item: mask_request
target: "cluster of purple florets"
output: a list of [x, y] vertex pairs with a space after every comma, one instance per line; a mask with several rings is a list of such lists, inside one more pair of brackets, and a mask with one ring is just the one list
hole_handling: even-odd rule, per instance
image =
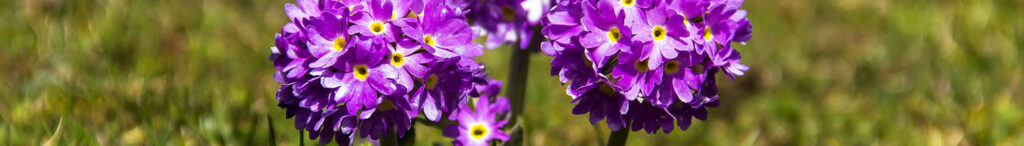
[[741, 56], [732, 46], [733, 42], [744, 43], [750, 39], [752, 27], [746, 17], [746, 10], [738, 10], [743, 0], [559, 0], [542, 21], [543, 28], [541, 33], [549, 39], [541, 44], [543, 52], [553, 57], [551, 75], [559, 75], [561, 83], [568, 84], [567, 94], [573, 98], [572, 102], [577, 103], [572, 111], [575, 115], [589, 113], [592, 125], [604, 119], [612, 130], [629, 126], [634, 131], [645, 129], [649, 134], [661, 129], [666, 133], [671, 132], [675, 124], [685, 131], [689, 126], [693, 117], [704, 121], [708, 115], [705, 107], [718, 106], [718, 98], [714, 75], [720, 71], [733, 80], [737, 76], [741, 76], [750, 68], [740, 63]]
[[[482, 55], [483, 46], [470, 42], [477, 36], [465, 19], [467, 8], [453, 7], [442, 0], [297, 0], [296, 4], [285, 4], [285, 11], [291, 22], [287, 23], [276, 36], [276, 42], [270, 58], [277, 70], [274, 75], [275, 80], [282, 84], [276, 95], [279, 106], [287, 110], [287, 117], [295, 119], [295, 128], [308, 131], [310, 139], [320, 138], [320, 144], [326, 144], [334, 140], [343, 145], [351, 144], [355, 136], [377, 141], [391, 132], [401, 138], [411, 126], [412, 120], [422, 112], [427, 120], [437, 122], [445, 117], [449, 120], [460, 120], [460, 113], [472, 97], [496, 97], [502, 83], [488, 79], [485, 69], [471, 57]], [[505, 113], [499, 109], [489, 115], [493, 122], [496, 113]]]
[[532, 28], [540, 22], [541, 18], [547, 11], [550, 6], [551, 0], [448, 0], [450, 6], [455, 7], [467, 8], [472, 10], [465, 15], [478, 34], [486, 35], [487, 39], [485, 43], [485, 48], [492, 49], [507, 44], [516, 44], [519, 48], [524, 49], [529, 45], [533, 32]]

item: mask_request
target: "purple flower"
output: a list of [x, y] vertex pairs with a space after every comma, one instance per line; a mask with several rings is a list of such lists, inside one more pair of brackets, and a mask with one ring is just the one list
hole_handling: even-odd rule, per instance
[[714, 74], [718, 72], [718, 68], [709, 68], [703, 73], [698, 75], [698, 77], [704, 77], [703, 82], [700, 83], [699, 88], [695, 95], [695, 99], [689, 103], [692, 108], [696, 108], [704, 106], [706, 104], [717, 105], [718, 100], [719, 96], [717, 95], [718, 91], [716, 83]]
[[443, 115], [448, 115], [456, 109], [460, 107], [460, 103], [465, 103], [468, 95], [473, 87], [472, 80], [472, 73], [465, 69], [460, 69], [457, 64], [460, 58], [451, 58], [440, 60], [428, 66], [429, 70], [427, 72], [426, 77], [417, 82], [419, 88], [414, 91], [413, 96], [417, 104], [423, 111], [426, 118], [432, 121], [439, 121]]
[[687, 130], [692, 123], [692, 118], [696, 118], [700, 120], [707, 120], [707, 111], [704, 107], [700, 107], [694, 108], [685, 103], [677, 102], [668, 107], [667, 109], [672, 116], [676, 118], [676, 123], [680, 128], [682, 130]]
[[487, 78], [486, 80], [485, 78], [482, 84], [476, 84], [473, 91], [470, 94], [470, 96], [477, 97], [486, 96], [491, 97], [495, 97], [499, 94], [503, 84], [503, 82], [499, 80], [495, 80]]
[[540, 21], [550, 6], [549, 1], [543, 0], [497, 0], [491, 1], [461, 0], [449, 0], [447, 4], [457, 9], [455, 11], [468, 11], [466, 16], [472, 23], [477, 33], [487, 35], [485, 47], [491, 49], [498, 47], [507, 42], [512, 43], [519, 42], [518, 47], [525, 48], [529, 43], [532, 36], [532, 27]]
[[743, 76], [745, 71], [750, 68], [740, 63], [740, 54], [731, 47], [731, 42], [739, 42], [743, 43], [749, 40], [750, 34], [752, 27], [747, 19], [745, 10], [737, 10], [743, 1], [741, 0], [724, 0], [720, 1], [711, 1], [709, 11], [705, 14], [703, 23], [704, 29], [700, 31], [703, 32], [703, 39], [695, 39], [701, 49], [697, 53], [706, 52], [711, 60], [710, 67], [721, 67], [729, 78], [734, 80], [736, 76]]
[[625, 21], [625, 15], [616, 15], [611, 1], [602, 1], [595, 5], [589, 1], [583, 1], [585, 14], [586, 17], [582, 18], [581, 20], [585, 27], [589, 32], [582, 34], [579, 39], [582, 46], [586, 48], [593, 48], [589, 54], [594, 60], [597, 66], [603, 66], [606, 61], [613, 55], [621, 50], [625, 50], [629, 51], [632, 44], [632, 39], [633, 34], [631, 29]]
[[495, 139], [504, 141], [509, 139], [509, 135], [499, 129], [508, 122], [504, 120], [498, 121], [497, 116], [508, 112], [509, 108], [509, 104], [506, 98], [500, 97], [493, 103], [490, 102], [488, 97], [484, 96], [479, 98], [474, 112], [469, 106], [459, 108], [458, 112], [457, 125], [449, 125], [444, 128], [443, 133], [444, 136], [453, 138], [453, 145], [465, 145], [482, 146], [487, 145], [490, 141]]
[[700, 75], [695, 73], [690, 67], [691, 66], [697, 65], [705, 60], [705, 57], [694, 53], [685, 53], [686, 56], [680, 56], [675, 59], [670, 60], [663, 64], [664, 72], [664, 76], [660, 82], [660, 86], [656, 87], [656, 92], [651, 102], [661, 107], [666, 107], [677, 101], [685, 103], [689, 103], [693, 102], [693, 90], [697, 90], [700, 83], [702, 83], [704, 78]]
[[417, 111], [413, 109], [403, 89], [394, 94], [385, 96], [378, 98], [374, 106], [363, 111], [360, 113], [359, 118], [362, 123], [359, 127], [360, 137], [374, 139], [380, 139], [384, 132], [391, 131], [397, 132], [400, 139], [404, 134], [411, 126], [411, 119], [416, 116]]
[[419, 49], [411, 48], [404, 48], [399, 46], [395, 48], [389, 56], [387, 56], [387, 63], [398, 69], [396, 83], [408, 90], [411, 90], [414, 86], [414, 78], [423, 78], [427, 70], [426, 63], [434, 61], [434, 56], [428, 53], [423, 53], [417, 52]]
[[624, 127], [627, 123], [622, 115], [630, 111], [630, 105], [627, 99], [612, 86], [606, 83], [598, 83], [579, 88], [583, 91], [578, 95], [569, 95], [573, 97], [572, 102], [577, 103], [572, 109], [572, 113], [577, 115], [582, 114], [589, 113], [590, 123], [595, 124], [603, 119], [607, 119], [607, 124], [610, 129], [616, 130]]
[[[295, 128], [309, 132], [309, 139], [320, 138], [320, 144], [326, 144], [335, 139], [341, 145], [351, 145], [356, 134], [373, 142], [388, 134], [404, 136], [422, 107], [426, 117], [436, 121], [446, 114], [452, 121], [460, 116], [458, 108], [465, 108], [470, 96], [495, 96], [500, 90], [501, 82], [490, 79], [483, 67], [473, 57], [482, 55], [482, 46], [471, 42], [476, 36], [465, 19], [466, 10], [450, 7], [444, 0], [372, 0], [368, 1], [350, 0], [298, 0], [297, 4], [285, 4], [285, 11], [291, 21], [283, 26], [280, 33], [275, 34], [275, 44], [269, 58], [275, 66], [274, 80], [282, 84], [276, 95], [278, 106], [287, 110], [287, 116], [295, 119]], [[508, 106], [506, 102], [504, 107], [490, 108], [484, 111], [508, 111]]]
[[[603, 79], [603, 75], [601, 75], [590, 60], [592, 60], [585, 55], [585, 50], [578, 46], [567, 46], [555, 55], [551, 63], [551, 75], [558, 75], [561, 83], [569, 83], [567, 94], [574, 97], [579, 94], [585, 91], [582, 87], [597, 83]], [[563, 45], [554, 42], [554, 47], [563, 47]]]
[[335, 102], [329, 100], [330, 90], [324, 88], [319, 85], [319, 79], [300, 78], [297, 82], [283, 85], [281, 90], [278, 91], [277, 98], [280, 102], [278, 106], [287, 109], [287, 118], [295, 118], [295, 128], [310, 131], [309, 137], [313, 139], [321, 136], [320, 144], [326, 144], [330, 142], [331, 138], [337, 136], [338, 143], [348, 143], [353, 133], [350, 129], [354, 126], [355, 118], [349, 114], [344, 110], [339, 111], [335, 106]]
[[317, 77], [306, 80], [297, 82], [292, 86], [293, 90], [293, 94], [301, 98], [298, 103], [300, 107], [307, 108], [314, 112], [318, 112], [322, 111], [325, 107], [334, 103], [338, 103], [330, 100], [330, 97], [332, 90], [321, 85], [320, 83], [322, 78]]
[[691, 23], [690, 19], [700, 19], [697, 17], [702, 17], [705, 13], [710, 4], [708, 0], [674, 0], [668, 2], [669, 9], [675, 11], [679, 15], [683, 16], [686, 20], [685, 23]]
[[320, 137], [319, 143], [322, 145], [326, 145], [334, 138], [338, 141], [339, 145], [351, 145], [353, 139], [355, 134], [354, 132], [357, 121], [356, 117], [350, 113], [347, 113], [346, 110], [339, 110], [331, 105], [328, 109], [313, 116], [319, 117], [312, 129], [306, 129], [310, 131], [309, 138], [314, 139]]
[[557, 6], [553, 7], [550, 14], [545, 17], [547, 18], [542, 20], [543, 27], [541, 33], [550, 40], [542, 43], [541, 47], [542, 51], [551, 56], [555, 56], [556, 52], [561, 51], [565, 48], [559, 45], [572, 45], [574, 39], [578, 39], [578, 35], [584, 32], [584, 28], [581, 24], [580, 19], [584, 16], [582, 6], [578, 0], [565, 0], [563, 1], [558, 1]]
[[367, 44], [357, 40], [353, 37], [348, 35], [348, 9], [342, 9], [340, 14], [336, 14], [332, 12], [326, 12], [320, 17], [310, 20], [311, 24], [306, 30], [310, 33], [308, 42], [309, 51], [313, 56], [318, 58], [314, 63], [310, 64], [310, 68], [325, 68], [330, 67], [343, 68], [347, 68], [349, 64], [339, 64], [340, 57], [351, 51], [354, 44], [361, 44], [364, 45], [358, 48], [367, 49]]
[[299, 78], [307, 73], [309, 69], [307, 66], [314, 61], [305, 46], [305, 41], [302, 30], [293, 23], [287, 23], [282, 29], [282, 34], [275, 35], [275, 45], [277, 46], [271, 48], [272, 52], [270, 58], [274, 63], [274, 66], [279, 70], [275, 74], [275, 79], [279, 82], [284, 83], [296, 78]]
[[288, 17], [299, 26], [304, 26], [308, 24], [308, 19], [311, 17], [318, 16], [323, 8], [319, 7], [319, 2], [312, 0], [295, 0], [299, 5], [291, 4], [285, 4], [285, 12]]
[[432, 0], [427, 2], [421, 17], [404, 19], [395, 21], [395, 25], [399, 26], [405, 34], [419, 44], [418, 47], [436, 56], [446, 58], [459, 56], [468, 57], [473, 57], [482, 55], [482, 48], [479, 44], [475, 44], [470, 41], [476, 36], [472, 33], [472, 29], [466, 24], [464, 20], [458, 18], [453, 10], [444, 5], [444, 1], [438, 0]]
[[703, 39], [697, 39], [694, 41], [701, 45], [700, 49], [704, 52], [697, 52], [700, 53], [717, 53], [717, 45], [729, 46], [738, 32], [741, 37], [740, 43], [750, 39], [749, 38], [751, 27], [746, 17], [746, 10], [738, 10], [738, 7], [742, 4], [743, 0], [721, 0], [719, 1], [711, 1], [709, 10], [703, 15], [701, 24], [697, 25], [699, 34], [703, 35]]
[[390, 21], [395, 17], [392, 12], [394, 5], [390, 0], [370, 0], [365, 2], [362, 4], [368, 8], [358, 12], [349, 19], [356, 25], [351, 28], [350, 34], [359, 34], [363, 36], [367, 36], [373, 38], [374, 46], [385, 46], [389, 42], [394, 41], [394, 35]]
[[624, 15], [625, 19], [624, 19], [626, 23], [632, 25], [636, 24], [643, 23], [644, 19], [642, 17], [644, 9], [650, 8], [653, 4], [653, 0], [619, 0], [617, 1], [612, 1], [614, 9], [614, 12], [618, 12], [618, 15]]
[[301, 99], [293, 94], [294, 90], [293, 88], [293, 84], [286, 84], [281, 86], [283, 87], [277, 91], [276, 97], [279, 102], [278, 106], [286, 109], [286, 116], [289, 118], [296, 117], [294, 123], [294, 127], [297, 129], [303, 129], [307, 123], [308, 117], [311, 111], [307, 108], [299, 107], [298, 103]]
[[378, 94], [388, 95], [397, 90], [397, 87], [394, 82], [397, 77], [397, 70], [393, 66], [377, 63], [370, 62], [368, 63], [354, 63], [352, 68], [336, 72], [330, 71], [326, 72], [322, 84], [328, 88], [337, 88], [334, 94], [333, 101], [340, 103], [346, 103], [346, 107], [350, 113], [356, 113], [361, 109], [374, 107], [377, 102]]
[[492, 49], [502, 45], [506, 42], [515, 42], [518, 40], [529, 40], [519, 37], [527, 37], [531, 34], [523, 31], [528, 31], [525, 14], [520, 4], [525, 0], [495, 0], [493, 1], [476, 3], [476, 6], [469, 8], [471, 10], [468, 15], [472, 21], [474, 20], [475, 25], [484, 29], [488, 37], [486, 43], [486, 48]]
[[711, 61], [712, 62], [711, 66], [716, 67], [720, 67], [724, 72], [730, 79], [735, 80], [735, 76], [743, 76], [745, 71], [749, 70], [748, 66], [740, 64], [741, 57], [738, 51], [737, 51], [731, 47], [726, 46], [716, 52], [716, 53], [710, 55]]
[[623, 93], [627, 99], [632, 100], [642, 97], [651, 96], [654, 90], [654, 88], [661, 80], [663, 71], [661, 67], [657, 68], [648, 68], [648, 55], [651, 54], [650, 50], [642, 49], [641, 52], [620, 53], [618, 56], [619, 61], [612, 73], [613, 78], [618, 78], [618, 80], [615, 84], [623, 89]]
[[631, 105], [629, 112], [624, 116], [632, 123], [631, 125], [632, 131], [637, 131], [643, 128], [647, 133], [651, 134], [655, 133], [658, 129], [662, 129], [665, 134], [670, 133], [674, 127], [673, 122], [677, 119], [669, 113], [669, 111], [662, 107], [654, 106], [655, 105], [641, 103], [638, 101], [633, 101], [629, 104]]
[[[586, 91], [581, 88], [599, 82], [603, 77], [598, 70], [598, 67], [603, 65], [606, 61], [596, 61], [600, 64], [595, 64], [592, 58], [593, 54], [593, 48], [587, 49], [577, 43], [583, 33], [588, 33], [599, 34], [592, 32], [585, 32], [583, 24], [588, 23], [590, 28], [597, 30], [599, 28], [589, 17], [585, 17], [584, 7], [592, 12], [597, 9], [592, 3], [587, 2], [581, 5], [580, 1], [572, 0], [568, 1], [561, 1], [553, 8], [551, 12], [543, 22], [545, 25], [541, 33], [548, 37], [549, 41], [542, 42], [541, 46], [541, 50], [547, 54], [554, 57], [550, 74], [560, 76], [559, 81], [564, 84], [569, 83], [566, 93], [574, 97]], [[607, 47], [618, 42], [606, 42], [599, 44]], [[606, 29], [611, 28], [618, 27], [621, 25], [608, 25], [602, 24]], [[602, 21], [607, 20], [597, 17], [601, 15], [588, 15]], [[622, 22], [616, 20], [614, 13], [610, 17], [611, 21]], [[611, 35], [627, 36], [620, 33]], [[603, 41], [608, 39], [602, 38], [597, 41]], [[617, 48], [610, 53], [618, 52]], [[582, 23], [580, 18], [586, 19]], [[625, 41], [629, 39], [619, 39]]]
[[662, 64], [665, 60], [673, 59], [679, 55], [682, 50], [688, 52], [693, 50], [690, 41], [684, 41], [680, 39], [690, 36], [690, 32], [686, 29], [685, 18], [667, 9], [666, 4], [659, 4], [663, 6], [656, 6], [647, 11], [644, 23], [634, 29], [638, 31], [636, 41], [646, 42], [642, 49], [650, 51], [647, 61], [648, 68], [656, 68]]
[[419, 15], [417, 14], [423, 12], [424, 6], [424, 1], [427, 1], [425, 0], [393, 0], [394, 6], [394, 8], [392, 12], [393, 17], [392, 19], [403, 17], [405, 17], [411, 13], [411, 15]]
[[743, 0], [640, 0], [588, 1], [560, 0], [542, 22], [543, 28], [540, 33], [549, 39], [539, 45], [545, 54], [553, 57], [551, 75], [558, 75], [560, 83], [569, 84], [566, 92], [576, 104], [573, 114], [589, 113], [592, 124], [607, 118], [610, 129], [632, 126], [633, 131], [644, 129], [651, 134], [660, 128], [667, 133], [673, 129], [672, 121], [683, 129], [689, 128], [691, 117], [706, 119], [706, 108], [719, 105], [715, 75], [720, 70], [731, 79], [743, 75], [750, 67], [740, 64], [741, 56], [732, 46], [732, 42], [743, 44], [750, 39], [752, 28], [744, 10], [738, 10]]

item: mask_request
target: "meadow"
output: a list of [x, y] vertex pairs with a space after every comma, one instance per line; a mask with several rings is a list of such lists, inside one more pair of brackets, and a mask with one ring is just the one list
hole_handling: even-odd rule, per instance
[[[733, 81], [723, 77], [718, 78], [722, 105], [709, 110], [709, 120], [696, 122], [685, 132], [647, 134], [633, 131], [627, 145], [1024, 145], [1024, 0], [749, 0], [743, 5], [754, 28], [752, 41], [737, 47], [750, 71]], [[282, 145], [315, 144], [314, 140], [302, 139], [273, 97], [280, 85], [271, 78], [275, 69], [267, 59], [276, 33], [288, 21], [282, 6], [293, 1], [243, 0], [0, 0], [0, 145]], [[572, 115], [570, 99], [555, 76], [548, 75], [551, 57], [535, 52], [530, 58], [525, 103], [525, 144], [530, 145], [600, 145], [611, 131], [602, 123], [590, 125], [585, 115]], [[507, 79], [511, 47], [487, 50], [480, 59], [495, 79]], [[440, 136], [440, 130], [417, 124], [417, 145], [449, 144], [451, 139]]]

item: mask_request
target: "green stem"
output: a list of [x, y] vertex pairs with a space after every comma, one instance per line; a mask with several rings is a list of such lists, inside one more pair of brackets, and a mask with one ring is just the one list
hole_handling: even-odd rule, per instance
[[[505, 84], [506, 94], [510, 100], [512, 111], [508, 119], [512, 124], [517, 123], [518, 118], [523, 114], [524, 109], [525, 91], [525, 87], [528, 75], [530, 56], [533, 51], [540, 50], [540, 44], [545, 38], [541, 33], [541, 26], [536, 26], [531, 29], [533, 29], [533, 33], [530, 40], [524, 40], [530, 42], [527, 48], [523, 48], [513, 49], [511, 59], [510, 57], [509, 74], [507, 84]], [[511, 45], [518, 46], [518, 42]]]
[[[516, 48], [512, 49], [512, 55], [510, 59], [509, 72], [507, 83], [505, 85], [506, 91], [505, 91], [510, 101], [512, 111], [506, 119], [510, 122], [509, 125], [515, 125], [512, 130], [516, 131], [510, 135], [510, 139], [511, 143], [507, 142], [503, 145], [522, 145], [522, 135], [526, 129], [522, 123], [518, 123], [519, 118], [524, 114], [525, 88], [528, 75], [530, 56], [533, 51], [540, 50], [540, 44], [545, 38], [541, 33], [541, 25], [532, 27], [533, 32], [530, 40], [524, 40], [520, 39], [519, 41], [529, 41], [527, 48]], [[520, 42], [516, 42], [513, 46], [519, 46]]]
[[613, 132], [609, 135], [608, 146], [624, 146], [628, 137], [629, 133], [628, 126], [626, 126]]
[[516, 121], [523, 112], [525, 96], [525, 86], [527, 78], [528, 72], [528, 67], [530, 55], [529, 50], [517, 49], [512, 49], [512, 54], [510, 61], [509, 75], [507, 80], [506, 89], [506, 94], [510, 100], [511, 108], [512, 106], [511, 118], [509, 119], [511, 123], [516, 123]]

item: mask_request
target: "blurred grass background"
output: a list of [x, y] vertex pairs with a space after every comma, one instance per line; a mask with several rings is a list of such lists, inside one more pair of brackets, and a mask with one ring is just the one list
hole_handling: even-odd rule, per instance
[[[754, 37], [747, 45], [738, 47], [751, 71], [734, 82], [719, 77], [723, 105], [710, 110], [710, 120], [696, 122], [685, 132], [648, 134], [632, 132], [628, 144], [633, 145], [1024, 145], [1024, 41], [1024, 0], [910, 0], [888, 1], [858, 0], [750, 0], [744, 5], [754, 26]], [[267, 58], [274, 34], [287, 21], [282, 6], [288, 1], [204, 0], [144, 1], [120, 0], [0, 0], [0, 145], [276, 145], [296, 145], [300, 139], [290, 119], [285, 119], [273, 96], [278, 85], [272, 78], [273, 68]], [[525, 117], [528, 145], [599, 145], [606, 139], [609, 132], [603, 122], [595, 126], [589, 124], [585, 115], [571, 115], [570, 99], [555, 78], [547, 74], [551, 57], [535, 53], [530, 61]], [[510, 48], [487, 50], [481, 59], [496, 79], [505, 79]], [[419, 125], [417, 131], [419, 146], [436, 142], [446, 144], [451, 140], [440, 136], [439, 130]], [[270, 123], [274, 125], [273, 135], [267, 130]]]

